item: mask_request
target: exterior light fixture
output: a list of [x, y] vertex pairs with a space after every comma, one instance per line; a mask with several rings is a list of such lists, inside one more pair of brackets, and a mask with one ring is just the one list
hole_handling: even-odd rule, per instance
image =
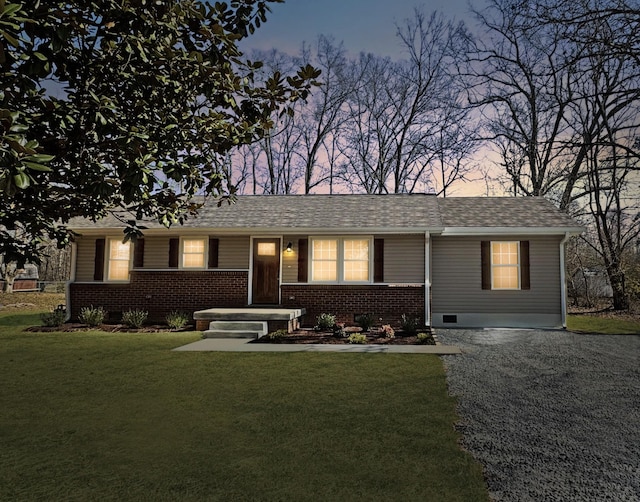
[[292, 242], [288, 242], [286, 249], [286, 253], [292, 253], [293, 251], [293, 246]]

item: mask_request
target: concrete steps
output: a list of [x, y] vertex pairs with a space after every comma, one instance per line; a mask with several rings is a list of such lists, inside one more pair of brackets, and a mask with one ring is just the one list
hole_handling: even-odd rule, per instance
[[268, 331], [268, 324], [264, 321], [237, 321], [224, 320], [220, 321], [211, 321], [207, 330], [203, 332], [203, 338], [245, 338], [254, 339], [266, 335]]

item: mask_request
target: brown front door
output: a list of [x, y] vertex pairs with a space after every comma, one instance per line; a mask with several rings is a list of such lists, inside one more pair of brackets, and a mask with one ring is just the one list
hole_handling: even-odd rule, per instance
[[252, 304], [279, 304], [279, 280], [280, 258], [280, 240], [262, 238], [253, 240], [253, 267], [252, 290]]

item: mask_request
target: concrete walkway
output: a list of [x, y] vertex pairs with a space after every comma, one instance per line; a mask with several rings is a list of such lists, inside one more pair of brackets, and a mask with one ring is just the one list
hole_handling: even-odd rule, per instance
[[230, 352], [342, 352], [383, 353], [413, 353], [447, 355], [453, 355], [462, 353], [457, 346], [435, 345], [376, 345], [342, 344], [288, 344], [250, 343], [249, 339], [209, 339], [203, 339], [172, 350], [177, 351], [207, 351]]

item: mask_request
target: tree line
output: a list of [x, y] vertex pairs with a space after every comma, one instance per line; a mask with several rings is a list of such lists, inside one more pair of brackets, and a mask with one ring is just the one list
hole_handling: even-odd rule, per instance
[[633, 267], [640, 231], [639, 116], [640, 94], [640, 7], [630, 0], [535, 1], [489, 0], [483, 9], [474, 12], [474, 28], [416, 9], [414, 17], [397, 27], [397, 36], [406, 56], [396, 61], [371, 54], [350, 57], [344, 46], [323, 35], [313, 45], [305, 44], [299, 55], [293, 56], [275, 50], [254, 54], [272, 70], [285, 72], [300, 64], [311, 64], [322, 70], [319, 86], [308, 100], [296, 103], [293, 116], [274, 117], [274, 125], [261, 140], [233, 151], [217, 161], [230, 186], [242, 193], [262, 194], [363, 192], [368, 193], [429, 192], [442, 196], [452, 195], [465, 182], [483, 182], [484, 193], [547, 197], [589, 227], [583, 238], [587, 251], [596, 254], [612, 286], [615, 309], [628, 308], [628, 286], [624, 281]]

